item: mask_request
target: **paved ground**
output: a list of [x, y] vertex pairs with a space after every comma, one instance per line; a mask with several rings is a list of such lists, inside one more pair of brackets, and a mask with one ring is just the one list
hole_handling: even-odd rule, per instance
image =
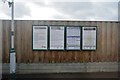
[[[57, 74], [59, 73], [55, 74], [56, 73], [48, 74], [49, 73], [41, 74], [20, 74], [22, 75], [18, 74], [20, 75], [17, 74], [16, 76], [17, 80], [37, 80], [46, 79], [50, 79], [54, 80], [52, 79], [59, 80], [76, 80], [76, 79], [80, 80], [81, 77], [82, 79], [85, 78], [88, 80], [92, 80], [90, 79], [95, 80], [105, 80], [103, 79], [108, 80], [118, 80], [118, 72], [110, 72], [112, 73], [104, 72], [105, 73], [102, 72], [100, 73], [71, 73]], [[6, 74], [6, 76], [4, 73], [2, 80], [10, 80], [9, 77], [10, 79], [10, 75]]]

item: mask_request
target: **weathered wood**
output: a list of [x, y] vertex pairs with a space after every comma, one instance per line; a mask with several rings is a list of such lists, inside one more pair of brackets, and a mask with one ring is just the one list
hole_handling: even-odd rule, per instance
[[[21, 61], [21, 49], [20, 51], [21, 47], [21, 32], [20, 34], [21, 30], [21, 21], [16, 21], [15, 30], [16, 30], [15, 33], [15, 44], [18, 44], [16, 45], [15, 46], [16, 51], [17, 55], [16, 53], [17, 58], [18, 59], [16, 59], [19, 64]], [[18, 28], [18, 26], [19, 26], [19, 27]], [[17, 35], [16, 36], [16, 34], [17, 34]], [[19, 37], [18, 38], [18, 36], [19, 36]]]
[[[99, 52], [100, 46], [99, 48], [97, 44], [97, 51], [91, 51], [89, 54], [90, 60], [87, 62], [96, 62], [97, 60], [98, 55], [99, 57]], [[98, 23], [94, 21], [92, 22], [91, 22], [90, 26], [96, 26], [97, 28], [98, 30], [99, 27], [100, 26], [96, 24]], [[100, 43], [98, 42], [100, 38], [99, 37], [99, 33], [98, 32], [100, 31], [97, 30], [97, 42], [95, 43]], [[100, 30], [101, 30], [101, 29], [100, 28]]]
[[11, 27], [10, 29], [11, 24], [10, 26], [10, 21], [3, 21], [3, 27], [2, 25], [3, 29], [3, 63], [4, 61], [8, 63], [9, 61], [9, 56], [10, 48], [10, 44], [11, 40], [10, 37], [11, 33], [10, 35], [11, 31], [10, 33]]
[[[2, 26], [2, 21], [0, 19], [0, 64], [2, 64], [2, 49], [3, 51], [2, 46], [3, 48], [2, 43], [2, 31], [3, 33], [2, 29], [3, 31]], [[1, 67], [0, 69], [1, 71]]]
[[[117, 56], [118, 57], [119, 44], [118, 44], [120, 40], [119, 39], [119, 34], [118, 34], [120, 31], [119, 32], [118, 22], [102, 21], [50, 21], [30, 20], [29, 21], [25, 20], [24, 21], [18, 20], [19, 21], [15, 21], [15, 47], [17, 55], [17, 62], [20, 63], [67, 63], [71, 62], [69, 63], [77, 62], [75, 63], [84, 62], [103, 62], [107, 61], [107, 62], [112, 61], [116, 61], [118, 60]], [[33, 51], [32, 48], [32, 25], [49, 25], [47, 26], [54, 25], [65, 25], [63, 26], [69, 25], [74, 26], [72, 25], [79, 26], [97, 26], [97, 50], [95, 51]], [[3, 61], [4, 63], [8, 63], [9, 62], [9, 58], [10, 40], [10, 21], [3, 20], [3, 41], [2, 40], [3, 44]]]
[[[102, 57], [103, 61], [106, 61], [107, 59], [106, 53], [107, 51], [107, 26], [106, 28], [107, 23], [106, 22], [102, 22], [102, 35], [101, 39], [102, 37], [101, 43], [102, 41], [102, 54], [104, 54], [104, 57]], [[98, 43], [97, 45], [99, 45]]]
[[118, 61], [118, 53], [119, 55], [118, 48], [119, 44], [118, 39], [118, 33], [119, 33], [118, 29], [119, 31], [118, 27], [118, 23], [115, 23], [116, 29], [115, 27], [116, 32], [115, 30], [116, 34], [115, 38], [116, 40], [116, 47], [115, 52], [116, 50], [114, 60]]
[[[118, 43], [120, 43], [120, 23], [119, 21], [118, 28]], [[120, 45], [118, 45], [118, 62], [120, 62], [120, 52], [119, 54], [120, 50]], [[120, 63], [119, 64], [120, 66]]]
[[[111, 46], [112, 35], [111, 31], [112, 33], [112, 23], [108, 22], [106, 28], [107, 26], [107, 41], [106, 39], [107, 43], [106, 41], [107, 45], [107, 53], [106, 54], [108, 59], [111, 55], [112, 45]], [[112, 60], [110, 59], [111, 60], [106, 60], [108, 61]]]
[[91, 55], [95, 56], [93, 55], [97, 53], [98, 56], [99, 54], [99, 58], [100, 60], [99, 61], [101, 62], [105, 60], [101, 59], [102, 58], [104, 57], [104, 53], [102, 53], [102, 22], [97, 22], [97, 43], [100, 43], [98, 44], [97, 45], [97, 52]]

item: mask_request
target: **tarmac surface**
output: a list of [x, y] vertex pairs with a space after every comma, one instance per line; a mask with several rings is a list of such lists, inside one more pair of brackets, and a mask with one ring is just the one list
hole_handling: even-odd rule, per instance
[[94, 73], [49, 73], [35, 74], [16, 74], [15, 79], [11, 79], [11, 76], [8, 74], [6, 74], [2, 75], [2, 80], [45, 80], [43, 79], [48, 80], [78, 80], [82, 79], [83, 80], [83, 79], [87, 80], [85, 79], [90, 80], [120, 80], [118, 74], [118, 72], [98, 72]]

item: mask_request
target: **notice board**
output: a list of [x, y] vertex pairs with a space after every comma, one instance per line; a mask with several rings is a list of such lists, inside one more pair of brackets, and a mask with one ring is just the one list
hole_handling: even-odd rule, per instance
[[47, 50], [47, 46], [48, 48], [47, 43], [47, 39], [48, 31], [48, 27], [46, 26], [33, 26], [33, 30], [32, 28], [33, 32], [33, 41], [32, 39], [33, 45], [33, 50]]
[[49, 43], [50, 47], [50, 50], [64, 50], [64, 33], [65, 29], [64, 26], [50, 26], [50, 43], [49, 41], [50, 45]]
[[97, 42], [96, 37], [96, 29], [98, 28], [94, 27], [82, 27], [82, 50], [96, 50], [96, 40]]
[[70, 27], [66, 27], [66, 49], [69, 50], [80, 50], [81, 49], [81, 45], [80, 47], [81, 43], [80, 45], [81, 41], [81, 27], [78, 27], [72, 26]]

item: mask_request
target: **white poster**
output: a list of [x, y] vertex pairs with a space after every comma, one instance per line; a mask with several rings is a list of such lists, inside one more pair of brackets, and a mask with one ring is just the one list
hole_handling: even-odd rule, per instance
[[66, 41], [66, 49], [69, 50], [80, 50], [80, 37], [81, 39], [80, 34], [80, 27], [67, 27]]
[[40, 50], [38, 49], [43, 50], [47, 50], [47, 31], [48, 27], [46, 26], [33, 26], [33, 50]]
[[53, 50], [51, 49], [56, 50], [64, 50], [64, 27], [62, 26], [51, 26], [50, 29], [50, 49]]
[[85, 50], [96, 50], [96, 27], [83, 27], [82, 30], [82, 49]]

